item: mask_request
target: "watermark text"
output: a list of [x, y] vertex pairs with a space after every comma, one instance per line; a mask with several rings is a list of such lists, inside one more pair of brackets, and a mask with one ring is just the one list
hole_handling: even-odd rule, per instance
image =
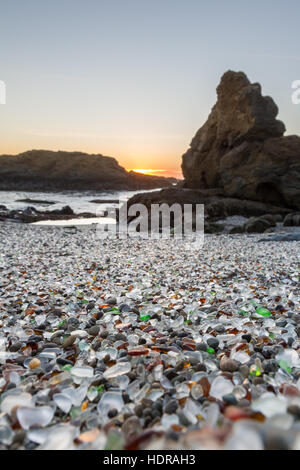
[[175, 203], [171, 205], [166, 203], [146, 205], [139, 203], [128, 206], [127, 202], [119, 202], [118, 207], [109, 209], [104, 211], [100, 209], [97, 213], [97, 217], [101, 217], [101, 223], [97, 223], [97, 235], [99, 239], [116, 238], [122, 239], [137, 238], [147, 240], [180, 240], [196, 247], [202, 247], [204, 240], [204, 204], [183, 204]]
[[296, 105], [299, 105], [300, 103], [300, 80], [294, 80], [292, 84], [292, 89], [295, 90], [292, 94], [292, 103]]
[[0, 80], [0, 104], [5, 105], [6, 103], [6, 85], [4, 81]]

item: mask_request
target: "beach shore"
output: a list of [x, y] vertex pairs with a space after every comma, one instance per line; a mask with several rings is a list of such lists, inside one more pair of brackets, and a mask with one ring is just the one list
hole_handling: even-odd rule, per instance
[[99, 239], [94, 228], [55, 227], [0, 223], [0, 368], [1, 413], [0, 420], [0, 440], [2, 449], [205, 449], [262, 449], [267, 448], [300, 449], [300, 352], [299, 242], [258, 242], [262, 235], [206, 235], [203, 248], [196, 251], [173, 239], [161, 241]]

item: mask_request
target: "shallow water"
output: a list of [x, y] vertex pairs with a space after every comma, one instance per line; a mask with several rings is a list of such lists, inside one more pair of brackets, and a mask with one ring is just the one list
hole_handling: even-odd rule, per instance
[[[98, 204], [90, 201], [97, 199], [110, 201], [117, 200], [124, 202], [136, 194], [144, 192], [150, 192], [158, 189], [153, 190], [123, 191], [104, 191], [100, 192], [94, 191], [83, 191], [45, 192], [9, 191], [0, 191], [0, 204], [4, 205], [11, 210], [22, 210], [31, 205], [40, 211], [61, 209], [67, 205], [71, 207], [76, 214], [86, 212], [92, 213], [97, 216], [101, 216], [102, 211], [112, 208], [117, 208], [118, 204], [109, 202]], [[89, 225], [95, 223], [113, 223], [115, 219], [95, 217], [97, 218], [87, 218], [53, 221], [53, 220], [37, 222], [38, 225], [59, 225], [63, 226], [78, 225]], [[55, 202], [55, 204], [41, 204], [26, 202], [20, 202], [19, 199], [29, 199]]]
[[95, 217], [91, 218], [78, 218], [66, 220], [47, 220], [36, 222], [30, 225], [49, 226], [71, 226], [78, 225], [83, 226], [81, 225], [102, 224], [115, 224], [116, 220], [112, 218], [108, 217]]

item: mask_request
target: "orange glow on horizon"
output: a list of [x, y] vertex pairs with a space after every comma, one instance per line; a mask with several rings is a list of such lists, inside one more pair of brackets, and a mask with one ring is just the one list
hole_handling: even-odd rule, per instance
[[182, 173], [181, 171], [169, 169], [141, 169], [133, 168], [135, 169], [129, 168], [125, 168], [128, 172], [132, 171], [138, 173], [146, 175], [160, 176], [167, 177], [172, 177], [177, 179], [181, 179], [183, 178]]
[[165, 172], [168, 170], [158, 169], [127, 169], [127, 171], [134, 171], [134, 172], [143, 174], [148, 175], [155, 175], [157, 173]]

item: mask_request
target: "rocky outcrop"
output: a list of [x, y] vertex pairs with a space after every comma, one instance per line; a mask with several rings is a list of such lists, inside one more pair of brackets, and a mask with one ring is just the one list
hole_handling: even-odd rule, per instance
[[144, 204], [149, 211], [152, 204], [161, 204], [166, 203], [169, 207], [178, 202], [182, 207], [186, 204], [204, 204], [204, 208], [205, 216], [212, 221], [216, 221], [228, 217], [237, 215], [249, 218], [264, 216], [265, 214], [286, 216], [290, 211], [286, 208], [273, 205], [269, 203], [265, 203], [258, 201], [250, 201], [250, 200], [225, 197], [222, 191], [214, 190], [196, 190], [188, 189], [169, 188], [147, 193], [141, 193], [137, 194], [128, 200], [128, 208], [134, 204]]
[[90, 213], [83, 213], [75, 214], [69, 205], [62, 208], [51, 211], [40, 211], [34, 207], [30, 206], [25, 209], [19, 210], [10, 210], [3, 205], [0, 205], [0, 222], [6, 222], [8, 221], [13, 222], [32, 223], [40, 221], [57, 220], [65, 220], [87, 218], [93, 218], [97, 215]]
[[0, 156], [0, 190], [35, 190], [39, 191], [74, 190], [133, 189], [150, 189], [170, 186], [176, 181], [172, 178], [144, 175], [132, 172], [128, 172], [113, 158], [96, 154], [92, 155], [79, 152], [57, 152], [42, 150], [33, 150], [14, 156], [4, 155]]
[[[138, 203], [144, 203], [149, 210], [151, 205], [165, 203], [170, 206], [175, 203], [184, 204], [205, 204], [205, 233], [217, 233], [223, 230], [233, 233], [259, 233], [273, 230], [292, 210], [300, 208], [300, 137], [294, 136], [284, 137], [285, 125], [277, 119], [278, 109], [272, 98], [262, 96], [261, 88], [258, 83], [251, 84], [244, 73], [228, 71], [223, 77], [217, 89], [218, 99], [207, 121], [196, 134], [188, 151], [183, 156], [182, 167], [185, 181], [176, 188], [171, 188], [146, 194], [138, 194], [128, 201], [129, 206]], [[285, 225], [290, 224], [297, 225], [299, 217], [293, 216], [286, 220]]]
[[[166, 204], [171, 208], [173, 204], [180, 204], [183, 210], [185, 204], [192, 204], [194, 215], [196, 204], [204, 204], [205, 226], [205, 233], [219, 233], [226, 231], [232, 233], [261, 233], [268, 229], [275, 227], [277, 222], [281, 222], [285, 216], [289, 213], [289, 209], [258, 201], [253, 201], [242, 199], [226, 197], [221, 190], [202, 190], [175, 188], [169, 188], [158, 191], [137, 194], [127, 201], [127, 209], [136, 204], [143, 204], [148, 210], [148, 223], [151, 228], [151, 206], [154, 204]], [[245, 224], [237, 226], [230, 230], [226, 229], [226, 219], [234, 216], [238, 216], [245, 220], [249, 219]], [[128, 222], [134, 221], [135, 216], [128, 216]], [[174, 219], [171, 214], [170, 224], [172, 228], [174, 223]]]
[[183, 155], [182, 168], [185, 179], [184, 187], [201, 189], [214, 188], [220, 188], [226, 196], [244, 199], [255, 200], [296, 209], [300, 209], [300, 137], [296, 136], [284, 137], [285, 127], [283, 123], [276, 119], [278, 109], [272, 98], [261, 96], [261, 86], [257, 83], [251, 84], [247, 77], [244, 73], [230, 71], [224, 74], [217, 89], [218, 99], [206, 122], [196, 134], [191, 143], [189, 150]]

